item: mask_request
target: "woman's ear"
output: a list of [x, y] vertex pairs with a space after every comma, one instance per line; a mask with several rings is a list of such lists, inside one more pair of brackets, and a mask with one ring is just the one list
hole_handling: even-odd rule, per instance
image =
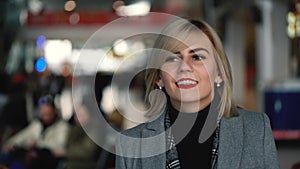
[[217, 75], [214, 81], [215, 83], [219, 84], [223, 82], [223, 80], [221, 76], [219, 75]]
[[157, 82], [156, 80], [156, 85], [162, 87], [164, 86], [162, 79], [160, 78]]
[[161, 77], [161, 76], [160, 74], [158, 81], [157, 79], [156, 84], [159, 88], [160, 85], [160, 87], [164, 87], [164, 85], [163, 81]]

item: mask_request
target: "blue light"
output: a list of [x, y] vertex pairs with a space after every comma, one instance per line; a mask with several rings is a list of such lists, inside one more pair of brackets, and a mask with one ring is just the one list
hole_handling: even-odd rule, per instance
[[39, 49], [43, 49], [44, 45], [45, 47], [46, 41], [46, 37], [42, 35], [38, 37], [36, 41], [36, 44]]
[[47, 66], [46, 60], [44, 58], [40, 58], [36, 61], [35, 66], [36, 71], [41, 72], [45, 71], [45, 70]]

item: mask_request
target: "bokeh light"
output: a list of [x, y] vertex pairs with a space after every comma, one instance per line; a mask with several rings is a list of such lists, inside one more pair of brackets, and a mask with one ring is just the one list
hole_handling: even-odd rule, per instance
[[43, 49], [46, 43], [46, 37], [43, 35], [41, 35], [37, 38], [36, 43], [36, 44], [39, 49]]
[[38, 58], [35, 64], [35, 68], [37, 72], [42, 72], [46, 70], [47, 65], [46, 61], [43, 57], [39, 57], [41, 58]]

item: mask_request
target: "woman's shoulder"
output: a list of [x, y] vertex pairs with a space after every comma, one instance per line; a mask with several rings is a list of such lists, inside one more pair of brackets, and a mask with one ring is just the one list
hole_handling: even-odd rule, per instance
[[235, 117], [232, 117], [227, 119], [223, 118], [221, 122], [221, 134], [229, 135], [229, 136], [233, 135], [230, 133], [234, 133], [241, 137], [244, 136], [248, 141], [250, 140], [252, 141], [259, 140], [263, 139], [266, 135], [266, 131], [269, 137], [271, 137], [269, 130], [270, 131], [271, 130], [269, 118], [267, 117], [266, 113], [262, 112], [256, 112], [241, 108], [238, 108], [239, 115]]
[[238, 108], [237, 109], [239, 113], [239, 117], [240, 115], [242, 118], [253, 119], [251, 120], [263, 119], [267, 117], [266, 113], [262, 112], [255, 111], [249, 110], [240, 107]]
[[136, 136], [140, 135], [137, 133], [139, 133], [145, 129], [147, 124], [149, 123], [147, 122], [139, 124], [138, 125], [124, 130], [120, 132], [122, 133], [120, 134], [123, 134], [129, 136]]
[[266, 113], [262, 112], [253, 111], [242, 108], [238, 108], [239, 115], [243, 121], [244, 124], [253, 127], [261, 127], [263, 125], [269, 124], [270, 122], [268, 117]]
[[[162, 127], [164, 124], [164, 113], [157, 115], [156, 117], [152, 118], [146, 122], [137, 125], [137, 126], [121, 131], [121, 134], [128, 136], [137, 137], [141, 137], [143, 131], [148, 130], [158, 131], [159, 132], [165, 129], [162, 129]], [[157, 132], [152, 132], [155, 133]]]

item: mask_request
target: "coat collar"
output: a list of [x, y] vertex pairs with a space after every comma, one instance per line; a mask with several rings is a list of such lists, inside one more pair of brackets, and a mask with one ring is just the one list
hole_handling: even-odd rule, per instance
[[[224, 118], [221, 119], [220, 125], [219, 148], [218, 153], [217, 168], [220, 169], [235, 168], [239, 168], [240, 163], [243, 149], [243, 122], [240, 115], [236, 117], [233, 117], [228, 119]], [[148, 141], [142, 141], [141, 148], [142, 151], [145, 150], [146, 145], [149, 148], [153, 146], [157, 151], [157, 149], [161, 150], [165, 149], [165, 144], [157, 144], [160, 142], [165, 142], [165, 135], [161, 134], [164, 132], [164, 125], [165, 113], [162, 112], [154, 117], [150, 122], [146, 124], [146, 128], [142, 132], [142, 136], [143, 138], [157, 135], [161, 135], [155, 139], [158, 139], [150, 142]], [[157, 168], [165, 167], [165, 155], [163, 155], [159, 158], [142, 158], [142, 164], [147, 164], [146, 166], [150, 164], [155, 166]]]
[[[161, 143], [165, 143], [165, 129], [164, 124], [165, 114], [166, 113], [162, 112], [161, 113], [150, 119], [150, 120], [146, 125], [145, 129], [142, 132], [142, 137], [145, 138], [151, 138], [149, 139], [142, 139], [141, 142], [141, 153], [144, 157], [146, 156], [148, 157], [150, 153], [151, 154], [151, 158], [143, 158], [141, 159], [142, 167], [140, 168], [157, 168], [155, 169], [161, 168], [165, 168], [166, 166], [166, 154], [165, 156], [166, 149], [166, 145], [164, 144], [158, 144]], [[148, 153], [148, 154], [144, 154], [144, 153]]]
[[217, 168], [219, 169], [224, 168], [224, 169], [231, 168], [240, 168], [240, 163], [242, 155], [243, 147], [243, 122], [241, 118], [243, 117], [239, 116], [236, 116], [238, 117], [233, 117], [228, 119], [224, 118], [221, 119], [220, 130], [219, 147], [217, 164]]
[[165, 129], [164, 124], [165, 126], [164, 122], [166, 114], [164, 109], [163, 111], [156, 115], [152, 116], [148, 123], [146, 123], [146, 128], [143, 132], [143, 136], [150, 137], [148, 136], [153, 135], [153, 131], [155, 131], [155, 133], [159, 133], [164, 131]]

